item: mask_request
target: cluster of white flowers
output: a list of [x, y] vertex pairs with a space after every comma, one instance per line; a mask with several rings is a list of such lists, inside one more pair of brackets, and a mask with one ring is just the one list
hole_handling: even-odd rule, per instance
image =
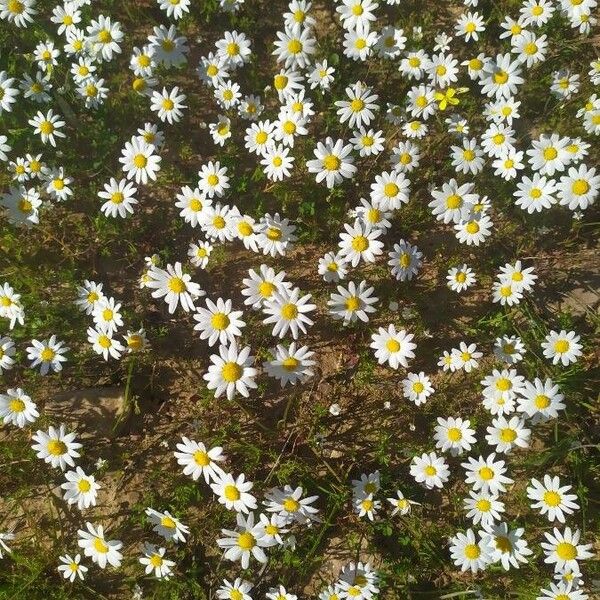
[[[558, 370], [579, 362], [585, 350], [577, 331], [546, 327], [534, 349], [518, 331], [499, 337], [486, 357], [475, 342], [460, 340], [440, 356], [434, 374], [410, 367], [419, 357], [418, 332], [388, 320], [368, 323], [384, 312], [381, 292], [369, 279], [380, 265], [396, 290], [417, 281], [433, 256], [421, 237], [418, 248], [407, 226], [400, 237], [390, 238], [424, 186], [431, 222], [473, 260], [504, 226], [505, 212], [516, 206], [521, 225], [549, 210], [581, 220], [600, 194], [600, 174], [594, 164], [594, 143], [600, 134], [600, 94], [587, 92], [600, 84], [600, 61], [596, 58], [577, 73], [577, 62], [561, 65], [537, 82], [542, 66], [555, 59], [556, 35], [591, 36], [597, 23], [597, 0], [522, 0], [510, 15], [487, 14], [477, 0], [466, 0], [451, 33], [441, 31], [428, 43], [419, 25], [407, 31], [396, 26], [403, 11], [401, 0], [365, 0], [337, 0], [331, 11], [340, 30], [340, 54], [323, 58], [317, 12], [309, 0], [290, 0], [269, 46], [276, 68], [269, 87], [243, 90], [247, 72], [257, 64], [256, 42], [244, 31], [226, 29], [201, 55], [194, 73], [213, 102], [208, 153], [192, 181], [178, 182], [173, 204], [186, 228], [201, 233], [187, 245], [187, 254], [166, 262], [156, 254], [145, 258], [138, 286], [154, 299], [163, 299], [170, 316], [190, 312], [198, 338], [212, 351], [202, 380], [216, 398], [252, 397], [262, 372], [283, 387], [304, 384], [318, 373], [318, 353], [301, 342], [321, 316], [355, 332], [364, 326], [378, 368], [401, 372], [400, 389], [411, 410], [423, 408], [445, 376], [449, 382], [486, 368], [480, 382], [484, 418], [437, 417], [434, 432], [404, 471], [428, 494], [450, 482], [455, 458], [463, 456], [464, 484], [470, 488], [462, 503], [469, 528], [449, 539], [451, 561], [463, 571], [479, 572], [497, 563], [505, 570], [518, 567], [533, 555], [522, 527], [509, 526], [504, 498], [513, 484], [509, 460], [532, 444], [537, 429], [567, 409]], [[23, 48], [34, 74], [0, 70], [0, 118], [26, 112], [23, 128], [0, 136], [0, 158], [11, 184], [0, 196], [3, 217], [14, 227], [34, 227], [55, 204], [73, 202], [80, 182], [62, 164], [77, 110], [98, 116], [118, 90], [111, 88], [110, 62], [117, 64], [128, 39], [123, 25], [107, 14], [96, 14], [93, 0], [66, 0], [50, 8], [51, 35], [38, 22], [49, 8], [34, 0], [0, 0], [0, 18], [13, 30], [35, 26], [35, 47]], [[188, 117], [195, 92], [181, 75], [194, 48], [175, 24], [195, 17], [192, 0], [156, 0], [169, 25], [156, 25], [126, 57], [133, 91], [146, 109], [146, 117], [116, 144], [119, 165], [97, 191], [103, 216], [130, 219], [167, 167], [169, 132]], [[318, 522], [317, 496], [287, 484], [257, 492], [254, 482], [226, 470], [223, 449], [182, 437], [174, 454], [185, 475], [204, 482], [225, 510], [236, 512], [236, 522], [215, 541], [226, 559], [248, 570], [252, 561], [267, 564], [270, 548], [295, 549], [296, 535]], [[369, 186], [346, 195], [354, 202], [332, 234], [333, 243], [312, 267], [329, 288], [326, 299], [289, 281], [286, 271], [261, 262], [285, 258], [302, 246], [301, 226], [286, 215], [285, 203], [270, 212], [235, 204], [237, 170], [221, 151], [236, 144], [247, 152], [256, 169], [253, 179], [268, 180], [268, 186], [307, 184], [336, 201], [340, 186]], [[499, 265], [495, 253], [492, 276], [462, 261], [445, 261], [438, 279], [453, 292], [467, 295], [483, 284], [489, 303], [509, 315], [532, 296], [542, 272], [519, 257]], [[96, 354], [116, 361], [151, 348], [144, 327], [126, 330], [122, 302], [104, 293], [104, 283], [86, 279], [73, 293], [74, 304], [91, 320], [86, 336]], [[82, 511], [95, 506], [101, 485], [77, 463], [83, 449], [76, 432], [61, 423], [31, 434], [36, 457], [63, 473], [62, 498]], [[592, 556], [590, 544], [580, 543], [581, 531], [567, 526], [544, 533], [543, 560], [554, 567], [556, 581], [537, 600], [586, 600], [579, 562]], [[147, 521], [164, 546], [145, 541], [138, 559], [146, 574], [165, 580], [175, 575], [176, 562], [166, 557], [167, 544], [185, 543], [192, 530], [168, 511], [146, 507]], [[561, 524], [580, 507], [570, 485], [552, 471], [531, 479], [524, 493], [538, 513]], [[236, 243], [262, 260], [227, 295], [210, 298], [208, 294], [212, 251]], [[369, 563], [346, 564], [338, 580], [320, 593], [319, 600], [371, 600], [379, 591], [379, 576]], [[77, 547], [100, 568], [121, 567], [123, 542], [107, 538], [103, 526], [86, 520], [78, 532]], [[25, 347], [29, 367], [44, 376], [60, 372], [71, 349], [49, 331]], [[2, 423], [25, 430], [45, 412], [17, 385], [0, 394]], [[379, 470], [352, 480], [352, 508], [358, 518], [376, 521], [382, 507]], [[527, 87], [547, 92], [546, 110], [573, 112], [567, 136], [553, 118], [542, 131], [530, 126]], [[11, 330], [26, 323], [22, 296], [6, 281], [0, 287], [0, 314]], [[399, 103], [383, 103], [392, 94], [366, 82], [382, 64], [408, 85]], [[223, 581], [216, 594], [222, 600], [252, 600], [253, 583], [239, 577]], [[20, 354], [13, 338], [0, 334], [0, 375], [19, 366]], [[64, 554], [57, 569], [71, 582], [87, 576], [80, 554]], [[392, 515], [408, 516], [415, 502], [396, 486], [387, 499]], [[257, 313], [275, 342], [269, 349], [257, 348], [248, 330]], [[520, 375], [519, 363], [540, 349], [548, 370]], [[266, 592], [268, 600], [298, 600], [281, 584]], [[245, 0], [219, 0], [221, 13], [242, 12]], [[437, 161], [454, 170], [446, 176], [420, 167]], [[12, 531], [0, 534], [0, 558], [14, 537]], [[474, 101], [478, 115], [466, 117], [456, 111]], [[24, 131], [28, 131], [26, 152], [16, 156]], [[235, 305], [240, 294], [251, 319]], [[166, 85], [175, 71], [178, 85]]]

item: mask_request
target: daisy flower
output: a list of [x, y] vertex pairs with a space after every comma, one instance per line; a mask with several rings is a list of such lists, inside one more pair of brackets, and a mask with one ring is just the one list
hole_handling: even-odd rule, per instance
[[319, 259], [318, 268], [318, 272], [323, 278], [326, 283], [336, 283], [346, 277], [348, 270], [348, 265], [343, 255], [340, 253], [329, 252]]
[[446, 276], [448, 286], [451, 290], [459, 293], [467, 289], [476, 282], [476, 278], [475, 274], [469, 266], [465, 264], [463, 264], [458, 267], [453, 267], [448, 270], [448, 274]]
[[563, 410], [567, 407], [564, 402], [564, 395], [560, 393], [559, 387], [549, 378], [544, 381], [536, 377], [533, 382], [525, 381], [523, 389], [519, 391], [517, 411], [524, 413], [535, 422], [552, 418], [558, 418], [558, 410]]
[[521, 361], [526, 351], [525, 347], [521, 339], [516, 336], [502, 336], [504, 337], [497, 338], [494, 344], [494, 354], [498, 359], [511, 365]]
[[182, 523], [168, 511], [160, 512], [148, 507], [145, 512], [151, 525], [153, 525], [153, 531], [168, 541], [176, 543], [180, 542], [185, 543], [185, 535], [189, 534], [189, 528]]
[[340, 139], [334, 141], [331, 137], [327, 137], [324, 143], [319, 141], [314, 151], [315, 159], [306, 162], [307, 169], [311, 173], [316, 173], [316, 180], [318, 184], [324, 179], [328, 188], [332, 188], [337, 184], [342, 182], [344, 178], [352, 178], [357, 170], [353, 164], [353, 158], [350, 154], [352, 150], [352, 144], [344, 144], [344, 141]]
[[22, 428], [33, 422], [40, 416], [36, 405], [22, 388], [9, 388], [5, 394], [0, 394], [0, 417], [5, 425], [12, 424], [17, 427]]
[[81, 555], [77, 554], [73, 557], [67, 554], [63, 556], [58, 556], [61, 563], [56, 569], [63, 575], [64, 579], [68, 579], [72, 583], [78, 578], [82, 582], [89, 568], [84, 565], [80, 564]]
[[176, 445], [178, 451], [173, 453], [179, 465], [184, 467], [183, 474], [191, 477], [195, 482], [202, 475], [207, 485], [212, 481], [216, 481], [221, 472], [221, 468], [216, 464], [224, 460], [221, 447], [217, 446], [207, 450], [206, 446], [201, 442], [194, 441], [182, 435], [182, 441]]
[[[148, 575], [153, 573], [156, 578], [168, 580], [172, 574], [172, 567], [174, 567], [176, 563], [174, 561], [163, 558], [167, 550], [163, 547], [159, 548], [152, 544], [146, 542], [143, 544], [142, 551], [143, 555], [139, 559], [140, 563], [145, 566], [145, 574]], [[166, 1], [172, 4], [172, 0], [161, 0]]]
[[85, 523], [87, 531], [83, 529], [78, 529], [78, 546], [83, 549], [85, 556], [89, 557], [102, 569], [106, 568], [107, 564], [116, 567], [120, 567], [123, 556], [119, 551], [123, 545], [121, 541], [115, 540], [106, 540], [103, 527], [100, 525], [96, 527], [90, 522]]
[[65, 475], [66, 482], [60, 485], [64, 492], [63, 498], [69, 505], [76, 504], [80, 511], [96, 504], [97, 491], [101, 488], [92, 475], [86, 475], [84, 471], [79, 466], [75, 470], [67, 471]]
[[207, 388], [215, 391], [215, 399], [225, 394], [228, 400], [232, 400], [236, 393], [249, 398], [249, 390], [258, 387], [253, 378], [257, 375], [257, 370], [251, 366], [254, 361], [254, 357], [250, 355], [251, 348], [247, 346], [238, 351], [237, 343], [233, 342], [228, 346], [219, 345], [219, 354], [213, 354], [210, 358], [211, 364], [207, 372], [202, 376], [207, 383]]
[[358, 266], [359, 262], [362, 260], [367, 263], [373, 263], [378, 255], [382, 254], [384, 244], [378, 239], [382, 234], [381, 229], [371, 227], [371, 225], [358, 220], [352, 225], [345, 223], [344, 226], [345, 232], [340, 233], [340, 241], [338, 245], [340, 249], [340, 254], [354, 267]]
[[193, 329], [200, 331], [200, 339], [207, 339], [210, 346], [214, 346], [217, 342], [222, 345], [234, 342], [236, 338], [242, 334], [241, 328], [245, 327], [245, 322], [239, 318], [243, 315], [243, 311], [236, 311], [232, 310], [232, 301], [228, 299], [217, 298], [216, 303], [206, 298], [206, 308], [198, 308], [194, 318], [197, 322]]
[[236, 477], [223, 471], [219, 471], [210, 487], [220, 503], [224, 505], [229, 510], [233, 510], [239, 512], [247, 513], [257, 508], [257, 502], [255, 497], [248, 492], [253, 488], [253, 483], [245, 480], [245, 476], [243, 473]]
[[55, 114], [51, 108], [45, 115], [39, 110], [35, 116], [27, 122], [34, 128], [34, 134], [39, 134], [43, 143], [45, 144], [49, 142], [53, 147], [56, 147], [56, 138], [66, 138], [66, 136], [60, 129], [64, 127], [65, 123], [58, 114]]
[[402, 281], [408, 281], [412, 280], [413, 276], [417, 274], [422, 264], [422, 259], [423, 254], [419, 251], [417, 247], [412, 245], [404, 240], [400, 240], [399, 243], [394, 244], [393, 250], [388, 253], [389, 258], [388, 265], [392, 267], [391, 272], [396, 279]]
[[518, 528], [510, 531], [506, 523], [499, 524], [493, 524], [488, 528], [479, 532], [482, 542], [491, 549], [489, 557], [490, 563], [501, 563], [502, 567], [507, 571], [512, 567], [519, 568], [520, 563], [527, 563], [528, 559], [525, 557], [532, 555], [533, 551], [529, 548], [527, 542], [523, 537], [524, 529]]
[[265, 494], [265, 505], [267, 511], [276, 513], [288, 523], [296, 522], [302, 524], [306, 524], [313, 520], [319, 520], [316, 516], [318, 509], [312, 505], [318, 498], [318, 496], [313, 496], [303, 497], [304, 493], [304, 489], [300, 486], [294, 488], [290, 485], [286, 485], [282, 488], [273, 488]]
[[237, 513], [237, 527], [236, 531], [224, 529], [221, 532], [224, 537], [217, 540], [217, 544], [224, 550], [224, 558], [234, 562], [240, 561], [242, 569], [248, 569], [250, 562], [250, 558], [253, 557], [259, 562], [263, 564], [267, 562], [267, 557], [263, 549], [277, 543], [264, 537], [264, 529], [261, 523], [255, 524], [254, 513], [250, 513], [247, 517], [241, 513]]
[[445, 461], [444, 457], [439, 457], [433, 452], [428, 453], [424, 453], [420, 456], [413, 457], [410, 468], [410, 473], [414, 478], [417, 483], [423, 483], [428, 489], [432, 489], [436, 487], [441, 489], [449, 477], [450, 472]]
[[404, 396], [407, 399], [411, 401], [417, 406], [419, 406], [425, 403], [430, 395], [434, 392], [434, 389], [430, 382], [430, 378], [423, 372], [419, 373], [409, 373], [405, 379], [401, 382]]
[[465, 534], [459, 532], [455, 536], [450, 539], [450, 550], [451, 558], [456, 566], [460, 567], [462, 572], [469, 570], [473, 573], [486, 569], [491, 560], [491, 553], [492, 549], [483, 540], [477, 541], [474, 532], [468, 528]]
[[334, 319], [343, 319], [344, 326], [359, 319], [364, 322], [369, 321], [368, 313], [372, 313], [376, 310], [373, 305], [379, 300], [373, 295], [374, 287], [368, 287], [367, 281], [362, 280], [358, 286], [353, 282], [349, 282], [347, 288], [341, 286], [337, 286], [338, 293], [332, 293], [327, 303], [330, 313]]
[[548, 564], [553, 564], [556, 571], [568, 569], [574, 572], [580, 572], [578, 561], [591, 558], [595, 555], [591, 552], [592, 544], [579, 544], [580, 534], [579, 530], [566, 527], [562, 532], [555, 527], [552, 533], [544, 532], [546, 541], [541, 543], [545, 556], [544, 562]]
[[74, 458], [80, 458], [79, 450], [83, 445], [75, 441], [77, 433], [67, 433], [66, 426], [62, 424], [57, 428], [50, 426], [47, 432], [39, 430], [31, 437], [36, 443], [32, 445], [33, 450], [37, 452], [37, 457], [48, 463], [54, 468], [59, 468], [64, 471], [67, 466], [75, 467]]
[[563, 366], [567, 366], [572, 363], [577, 362], [578, 357], [582, 356], [580, 340], [580, 336], [573, 331], [562, 330], [558, 332], [551, 330], [541, 345], [545, 357], [552, 360], [552, 364], [556, 365], [560, 362]]
[[138, 137], [134, 137], [127, 142], [121, 152], [121, 156], [119, 160], [126, 175], [127, 179], [135, 179], [136, 183], [140, 183], [147, 184], [149, 180], [155, 181], [160, 170], [161, 157], [155, 154], [155, 145], [146, 143], [143, 138]]
[[308, 327], [313, 325], [314, 321], [308, 317], [308, 313], [315, 310], [316, 305], [309, 302], [313, 297], [309, 294], [300, 297], [300, 289], [296, 287], [291, 290], [287, 289], [275, 291], [264, 301], [263, 312], [267, 316], [263, 321], [264, 324], [273, 324], [272, 335], [283, 338], [289, 330], [292, 334], [293, 339], [298, 339], [300, 332], [306, 333]]
[[188, 312], [195, 309], [194, 301], [200, 297], [205, 295], [198, 284], [191, 281], [191, 275], [183, 273], [181, 263], [177, 262], [174, 265], [168, 264], [165, 270], [153, 264], [148, 271], [149, 279], [146, 286], [153, 289], [152, 298], [161, 298], [163, 297], [169, 308], [169, 313], [173, 314], [180, 302], [184, 311]]
[[560, 478], [557, 476], [552, 477], [546, 473], [542, 482], [532, 477], [530, 484], [527, 488], [527, 497], [532, 501], [531, 508], [539, 510], [540, 514], [547, 516], [550, 522], [557, 520], [561, 523], [565, 523], [565, 515], [572, 514], [581, 507], [576, 503], [577, 495], [568, 493], [573, 487], [569, 485], [565, 485], [561, 486]]
[[104, 360], [108, 361], [109, 356], [115, 359], [119, 359], [125, 348], [119, 341], [113, 338], [113, 334], [106, 332], [103, 328], [95, 329], [90, 326], [87, 330], [88, 342], [93, 345], [93, 350], [98, 354], [103, 356]]
[[403, 492], [397, 489], [396, 493], [396, 497], [387, 498], [388, 502], [392, 505], [393, 509], [391, 516], [393, 516], [398, 513], [403, 516], [409, 514], [411, 510], [413, 505], [417, 505], [420, 503], [405, 498]]
[[183, 109], [188, 107], [184, 103], [187, 95], [179, 93], [179, 87], [175, 86], [170, 92], [165, 88], [160, 92], [156, 90], [152, 92], [150, 109], [156, 113], [162, 122], [167, 122], [171, 124], [179, 122], [183, 113]]
[[0, 336], [0, 376], [4, 370], [8, 370], [12, 369], [15, 363], [14, 357], [16, 353], [15, 345], [12, 339], [8, 337]]
[[52, 335], [48, 340], [41, 341], [34, 339], [31, 342], [31, 346], [27, 347], [27, 357], [31, 362], [30, 367], [35, 368], [39, 366], [41, 375], [47, 375], [50, 371], [57, 372], [62, 371], [62, 363], [68, 359], [63, 355], [70, 349], [64, 345], [64, 342], [58, 341], [56, 335]]
[[505, 509], [504, 503], [498, 500], [498, 495], [487, 492], [479, 491], [477, 492], [469, 491], [469, 498], [464, 498], [464, 508], [467, 512], [466, 517], [472, 520], [474, 525], [480, 523], [486, 530], [494, 524], [494, 522], [501, 519], [501, 514]]
[[529, 446], [529, 440], [532, 430], [525, 428], [525, 420], [517, 416], [507, 419], [503, 416], [499, 416], [492, 421], [492, 425], [487, 427], [487, 431], [486, 440], [488, 444], [495, 447], [496, 452], [503, 453], [508, 453], [515, 447], [525, 448]]
[[509, 485], [515, 481], [503, 475], [507, 470], [505, 467], [505, 461], [495, 461], [496, 454], [492, 453], [485, 460], [481, 455], [477, 460], [472, 457], [468, 457], [468, 462], [460, 464], [466, 470], [465, 483], [472, 485], [474, 491], [480, 490], [484, 492], [488, 492], [495, 494], [506, 491], [505, 485]]
[[479, 364], [477, 360], [483, 356], [483, 353], [477, 351], [477, 347], [474, 343], [467, 345], [465, 342], [461, 342], [458, 349], [452, 349], [452, 358], [456, 369], [463, 369], [468, 373], [475, 368], [477, 368]]
[[436, 448], [438, 448], [443, 452], [449, 451], [452, 456], [458, 456], [471, 450], [471, 445], [476, 443], [475, 430], [470, 427], [470, 420], [464, 420], [461, 418], [450, 417], [446, 419], [439, 417], [437, 419], [438, 425], [435, 426], [434, 440], [436, 441]]
[[314, 372], [311, 367], [315, 365], [315, 361], [310, 358], [315, 354], [305, 346], [298, 346], [293, 341], [288, 348], [280, 344], [270, 350], [273, 360], [263, 362], [263, 366], [267, 374], [272, 377], [278, 379], [282, 388], [289, 383], [293, 385], [297, 383], [301, 383], [313, 376]]
[[281, 294], [288, 294], [292, 291], [292, 286], [289, 282], [285, 281], [286, 273], [283, 271], [277, 273], [270, 267], [262, 263], [257, 273], [254, 269], [249, 269], [248, 273], [249, 277], [242, 280], [243, 286], [241, 295], [245, 296], [244, 304], [248, 305], [257, 310], [263, 307], [267, 301], [273, 298], [273, 293], [278, 292]]

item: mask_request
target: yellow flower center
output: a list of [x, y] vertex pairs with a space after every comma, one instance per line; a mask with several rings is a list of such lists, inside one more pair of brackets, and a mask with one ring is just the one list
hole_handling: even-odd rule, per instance
[[572, 192], [577, 195], [582, 195], [586, 194], [590, 190], [590, 186], [588, 182], [582, 179], [579, 179], [572, 183]]
[[561, 498], [560, 494], [555, 491], [546, 491], [543, 496], [543, 499], [546, 504], [552, 507], [558, 506], [561, 502]]
[[264, 298], [269, 298], [273, 293], [276, 289], [276, 286], [272, 282], [266, 281], [262, 281], [258, 286], [258, 291], [260, 295]]
[[352, 312], [358, 310], [360, 307], [360, 300], [357, 296], [353, 296], [347, 299], [345, 304], [347, 310]]
[[479, 469], [479, 475], [483, 480], [487, 481], [491, 480], [494, 476], [495, 475], [493, 470], [489, 467], [486, 466]]
[[353, 112], [359, 112], [364, 109], [365, 104], [363, 100], [359, 98], [356, 98], [350, 102], [350, 107]]
[[98, 33], [98, 39], [101, 43], [106, 44], [111, 42], [112, 40], [112, 36], [109, 30], [104, 29]]
[[499, 145], [503, 144], [505, 140], [505, 136], [503, 134], [499, 133], [492, 137], [494, 144]]
[[112, 203], [119, 204], [121, 204], [124, 200], [124, 195], [122, 192], [118, 191], [112, 194], [110, 199]]
[[469, 221], [466, 227], [466, 231], [470, 234], [473, 235], [478, 233], [480, 229], [479, 224], [475, 221]]
[[423, 392], [425, 388], [422, 382], [416, 381], [418, 382], [413, 383], [412, 388], [415, 393], [419, 394]]
[[523, 49], [526, 54], [529, 55], [534, 55], [538, 50], [538, 48], [536, 44], [532, 42], [530, 42], [525, 45]]
[[98, 344], [103, 348], [107, 349], [111, 347], [112, 345], [112, 340], [107, 336], [103, 334], [98, 337]]
[[192, 211], [197, 212], [201, 211], [203, 207], [203, 205], [201, 201], [197, 198], [192, 198], [189, 202], [189, 207]]
[[479, 557], [481, 553], [479, 546], [475, 544], [467, 544], [464, 549], [464, 553], [467, 558], [471, 560], [476, 560], [474, 559], [480, 558]]
[[146, 167], [147, 163], [147, 159], [145, 155], [141, 154], [136, 154], [133, 160], [133, 162], [135, 167], [139, 169], [142, 169]]
[[266, 526], [265, 527], [265, 533], [272, 536], [276, 535], [279, 531], [278, 527], [274, 525], [270, 524]]
[[556, 149], [551, 146], [544, 149], [543, 154], [544, 159], [548, 161], [556, 159], [558, 153]]
[[235, 56], [240, 53], [239, 52], [239, 46], [237, 43], [231, 42], [226, 46], [226, 53], [231, 57]]
[[505, 84], [508, 80], [509, 76], [507, 72], [503, 70], [500, 70], [494, 74], [494, 80], [496, 84], [500, 85]]
[[413, 68], [417, 68], [420, 66], [421, 62], [421, 60], [417, 57], [412, 57], [408, 59], [409, 66]]
[[284, 500], [283, 505], [284, 510], [288, 512], [296, 512], [298, 511], [300, 507], [300, 503], [292, 497], [289, 497]]
[[79, 492], [85, 493], [90, 491], [91, 487], [91, 486], [90, 482], [86, 479], [81, 479], [78, 483], [78, 488]]
[[458, 272], [455, 277], [456, 281], [459, 283], [465, 283], [467, 278], [467, 275], [463, 272]]
[[366, 40], [363, 38], [359, 38], [355, 41], [355, 45], [356, 49], [361, 50], [365, 48], [367, 44], [366, 45]]
[[352, 239], [351, 245], [354, 250], [358, 252], [363, 252], [367, 250], [369, 246], [369, 241], [367, 237], [359, 235]]
[[500, 435], [500, 439], [504, 442], [508, 443], [512, 443], [517, 437], [517, 434], [515, 430], [508, 428], [506, 428], [501, 430]]
[[41, 133], [42, 133], [46, 135], [50, 135], [54, 130], [54, 126], [50, 121], [44, 120], [39, 126]]
[[10, 401], [9, 406], [11, 412], [16, 413], [20, 413], [24, 411], [26, 407], [26, 406], [22, 399], [18, 398], [15, 398]]
[[108, 553], [109, 549], [109, 547], [107, 546], [102, 538], [96, 537], [94, 540], [93, 545], [95, 550], [99, 553], [104, 554]]
[[266, 235], [268, 239], [272, 241], [276, 241], [280, 240], [283, 236], [283, 234], [282, 230], [276, 227], [269, 227], [267, 230]]
[[211, 318], [211, 324], [214, 329], [220, 330], [224, 330], [230, 325], [230, 321], [229, 317], [225, 314], [220, 312], [214, 314]]
[[235, 501], [239, 500], [241, 495], [240, 492], [236, 486], [230, 484], [225, 486], [224, 491], [224, 495], [228, 501]]
[[478, 71], [482, 69], [483, 65], [482, 61], [477, 58], [476, 58], [469, 60], [468, 67], [469, 69], [474, 71]]
[[462, 204], [463, 201], [461, 196], [460, 196], [456, 194], [451, 194], [453, 195], [448, 196], [446, 200], [446, 205], [448, 209], [452, 209], [453, 210], [459, 208]]
[[55, 356], [55, 351], [50, 348], [47, 347], [42, 350], [40, 357], [43, 361], [47, 362], [52, 360]]
[[542, 394], [535, 396], [534, 403], [537, 409], [543, 409], [547, 408], [550, 404], [551, 402], [549, 397], [545, 395]]
[[162, 106], [163, 110], [168, 111], [169, 111], [173, 110], [174, 106], [174, 102], [169, 98], [165, 98], [162, 102]]
[[274, 77], [274, 85], [276, 89], [280, 91], [286, 88], [286, 87], [288, 83], [288, 77], [284, 75], [280, 74]]
[[249, 532], [243, 532], [238, 537], [237, 543], [240, 548], [247, 551], [252, 549], [256, 543], [254, 536]]
[[563, 560], [573, 560], [577, 558], [577, 548], [573, 544], [566, 542], [560, 542], [556, 548], [556, 552], [559, 558]]
[[235, 382], [241, 378], [243, 373], [242, 367], [238, 364], [234, 362], [228, 362], [223, 365], [221, 374], [223, 378], [227, 383], [231, 383]]
[[186, 285], [182, 278], [177, 277], [173, 277], [168, 281], [168, 286], [169, 290], [177, 294], [182, 294], [186, 289]]
[[284, 369], [290, 372], [291, 372], [295, 371], [300, 363], [299, 360], [293, 357], [288, 357], [282, 361], [282, 365]]
[[59, 440], [55, 439], [50, 439], [47, 444], [47, 450], [50, 455], [55, 456], [61, 456], [67, 452], [67, 447], [65, 443]]
[[394, 183], [390, 182], [384, 185], [384, 195], [389, 198], [394, 197], [398, 194], [399, 190], [398, 186]]
[[291, 39], [288, 43], [288, 51], [292, 54], [297, 54], [303, 51], [303, 45], [300, 40], [296, 39]]
[[163, 516], [161, 520], [161, 525], [166, 528], [171, 529], [175, 529], [176, 525], [175, 521], [171, 518], [167, 516]]
[[437, 470], [434, 466], [430, 465], [429, 465], [425, 467], [424, 471], [426, 475], [431, 477], [436, 475], [437, 474]]
[[325, 156], [323, 160], [323, 165], [326, 170], [331, 171], [336, 171], [340, 168], [341, 160], [336, 156], [332, 154], [328, 154], [330, 155]]
[[478, 510], [482, 512], [488, 512], [491, 508], [491, 503], [489, 500], [485, 499], [479, 499], [476, 503], [475, 505]]
[[512, 384], [510, 380], [504, 377], [502, 377], [497, 380], [496, 384], [496, 388], [501, 391], [507, 391], [511, 389], [512, 388]]
[[394, 353], [399, 351], [401, 346], [399, 342], [397, 340], [393, 339], [389, 339], [386, 343], [386, 348], [389, 352]]
[[163, 562], [163, 560], [160, 555], [156, 554], [153, 554], [150, 558], [150, 563], [153, 567], [158, 568], [162, 566]]
[[214, 77], [218, 74], [219, 70], [218, 67], [213, 64], [212, 64], [207, 67], [206, 72], [209, 77]]
[[455, 427], [450, 427], [447, 432], [447, 436], [450, 441], [455, 442], [460, 441], [462, 438], [462, 434], [460, 429]]
[[138, 58], [138, 64], [142, 67], [146, 67], [150, 66], [151, 62], [151, 60], [149, 56], [145, 55], [140, 55]]
[[476, 157], [475, 152], [469, 149], [463, 151], [463, 158], [467, 161], [471, 161]]
[[557, 353], [564, 353], [568, 351], [569, 349], [569, 342], [566, 340], [559, 340], [554, 344], [554, 348]]
[[196, 450], [193, 455], [193, 458], [196, 464], [201, 467], [207, 467], [210, 463], [210, 459], [208, 455], [205, 451], [200, 450]]
[[298, 309], [296, 305], [292, 303], [286, 303], [281, 309], [281, 315], [284, 319], [288, 320], [292, 320], [297, 318], [298, 314]]
[[14, 14], [20, 14], [24, 12], [25, 8], [23, 4], [23, 3], [18, 0], [9, 0], [8, 4], [7, 2], [7, 7], [10, 12]]

